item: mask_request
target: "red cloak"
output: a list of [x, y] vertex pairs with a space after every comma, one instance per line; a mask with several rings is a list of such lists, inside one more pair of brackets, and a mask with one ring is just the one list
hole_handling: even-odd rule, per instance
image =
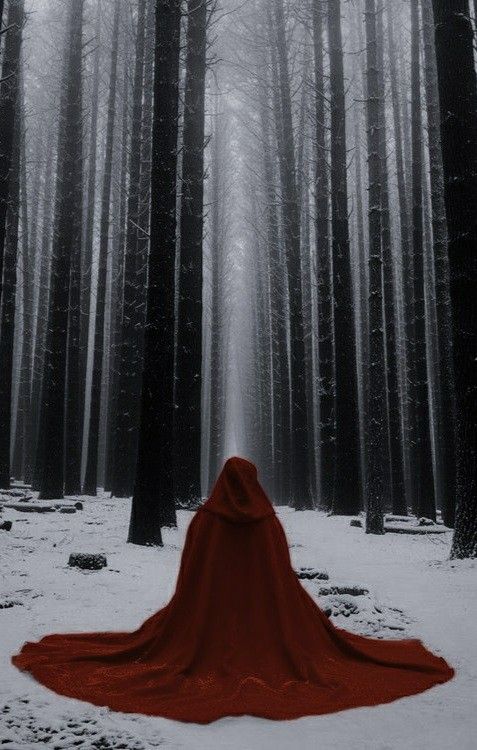
[[420, 692], [451, 679], [455, 672], [444, 660], [430, 652], [419, 639], [381, 640], [357, 635], [335, 627], [303, 588], [292, 568], [284, 530], [257, 478], [256, 466], [243, 459], [228, 459], [207, 502], [194, 515], [187, 532], [175, 593], [167, 605], [147, 619], [137, 631], [45, 635], [38, 643], [28, 642], [11, 661], [55, 692], [120, 711], [162, 716], [178, 720], [206, 723], [227, 715], [253, 715], [274, 719], [286, 719], [384, 703]]

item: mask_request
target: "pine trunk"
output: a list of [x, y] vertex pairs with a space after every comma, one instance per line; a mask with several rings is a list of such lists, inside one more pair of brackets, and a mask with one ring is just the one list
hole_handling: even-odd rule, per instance
[[367, 127], [369, 206], [368, 212], [369, 230], [369, 370], [367, 414], [368, 425], [367, 434], [368, 438], [366, 496], [366, 533], [384, 534], [383, 514], [384, 502], [388, 489], [386, 485], [387, 446], [385, 358], [383, 308], [383, 240], [387, 238], [383, 230], [383, 186], [381, 181], [383, 174], [381, 141], [382, 137], [382, 94], [379, 83], [375, 0], [366, 0], [365, 9], [367, 64]]
[[12, 147], [9, 183], [8, 208], [6, 219], [5, 252], [5, 259], [3, 271], [3, 289], [1, 309], [0, 332], [0, 423], [2, 427], [0, 431], [0, 488], [9, 488], [11, 471], [10, 466], [12, 383], [14, 344], [16, 296], [17, 286], [17, 265], [20, 205], [21, 131], [23, 126], [18, 92], [17, 99], [15, 120], [16, 124]]
[[[82, 204], [81, 151], [82, 100], [81, 91], [83, 0], [70, 0], [65, 55], [65, 69], [59, 125], [57, 181], [49, 312], [44, 374], [42, 416], [41, 422], [43, 459], [41, 465], [40, 497], [44, 499], [62, 498], [65, 486], [65, 439], [66, 413], [68, 417], [68, 427], [76, 431], [78, 441], [79, 424], [76, 418], [77, 391], [73, 390], [76, 363], [72, 356], [78, 343], [76, 329], [70, 339], [68, 327], [73, 325], [72, 314], [79, 318], [79, 309], [71, 310], [70, 305], [77, 302], [70, 290], [79, 290], [78, 273], [71, 281], [72, 271], [78, 268], [81, 238], [81, 208]], [[72, 470], [78, 470], [78, 455], [70, 455], [68, 463], [68, 477], [72, 484], [79, 481], [79, 475], [73, 476]], [[66, 395], [67, 359], [71, 377]], [[65, 414], [65, 395], [68, 401]]]
[[124, 265], [124, 287], [121, 331], [120, 378], [114, 448], [114, 467], [112, 489], [112, 494], [117, 497], [129, 497], [133, 490], [137, 456], [137, 446], [139, 415], [138, 382], [143, 364], [138, 361], [138, 340], [139, 332], [136, 328], [136, 308], [138, 297], [137, 270], [139, 203], [141, 156], [141, 131], [143, 110], [142, 105], [145, 35], [145, 18], [146, 0], [139, 0], [138, 11], [134, 74], [130, 149], [129, 154], [129, 179], [127, 209], [125, 256]]
[[435, 272], [436, 294], [438, 364], [440, 377], [440, 448], [438, 452], [437, 465], [440, 476], [442, 517], [446, 526], [454, 527], [455, 515], [456, 471], [455, 440], [455, 387], [454, 368], [452, 356], [452, 319], [449, 281], [449, 261], [447, 247], [447, 225], [445, 209], [443, 169], [439, 117], [439, 99], [434, 37], [434, 22], [432, 6], [432, 0], [422, 0], [423, 28], [425, 64], [425, 83], [428, 131], [433, 245], [433, 251]]
[[15, 126], [16, 105], [19, 88], [19, 74], [20, 54], [22, 39], [22, 32], [24, 21], [24, 0], [10, 0], [6, 25], [8, 29], [1, 37], [5, 37], [1, 75], [2, 82], [0, 96], [0, 250], [0, 305], [2, 300], [3, 266], [5, 249], [6, 227], [9, 198], [9, 183], [12, 170], [12, 155]]
[[174, 290], [176, 230], [178, 103], [180, 35], [180, 0], [159, 0], [156, 4], [156, 24], [151, 189], [151, 232], [149, 256], [144, 370], [142, 388], [138, 462], [128, 540], [135, 544], [162, 545], [161, 526], [176, 526], [173, 477], [173, 411], [174, 339]]
[[180, 223], [180, 260], [178, 284], [177, 326], [174, 431], [174, 489], [176, 500], [194, 502], [201, 499], [201, 431], [202, 307], [203, 255], [204, 129], [207, 6], [205, 0], [188, 0], [188, 14], [182, 157], [182, 185]]
[[440, 123], [444, 178], [444, 188], [448, 233], [448, 243], [453, 330], [453, 351], [457, 407], [456, 453], [457, 461], [456, 521], [451, 556], [455, 558], [477, 557], [477, 483], [476, 479], [477, 427], [476, 370], [477, 324], [477, 269], [475, 249], [477, 245], [477, 215], [475, 209], [477, 202], [477, 85], [473, 51], [473, 34], [466, 1], [456, 0], [451, 4], [443, 0], [433, 0], [437, 67], [440, 107]]
[[423, 150], [422, 131], [419, 17], [419, 0], [411, 0], [411, 98], [412, 158], [412, 225], [414, 280], [414, 317], [413, 376], [411, 380], [412, 408], [414, 415], [414, 433], [411, 449], [411, 471], [414, 478], [414, 510], [419, 516], [435, 520], [435, 499], [431, 441], [427, 365], [424, 264], [422, 187], [423, 175], [422, 154]]
[[276, 44], [279, 78], [283, 144], [283, 178], [282, 190], [285, 249], [290, 317], [291, 439], [291, 467], [292, 489], [291, 504], [298, 510], [313, 508], [311, 496], [308, 437], [308, 411], [304, 362], [305, 358], [300, 229], [300, 216], [298, 196], [290, 85], [283, 0], [277, 0], [275, 7]]
[[335, 473], [335, 432], [333, 314], [332, 304], [333, 296], [330, 249], [329, 226], [329, 180], [327, 154], [325, 113], [326, 109], [325, 84], [323, 66], [323, 51], [324, 47], [323, 34], [323, 12], [321, 0], [314, 0], [313, 7], [314, 70], [315, 74], [315, 128], [316, 150], [315, 191], [315, 230], [317, 277], [318, 327], [319, 412], [320, 424], [320, 485], [319, 502], [321, 507], [330, 510], [333, 505]]
[[116, 90], [119, 32], [120, 0], [115, 0], [109, 85], [108, 111], [107, 118], [103, 181], [102, 188], [97, 289], [94, 340], [93, 367], [91, 389], [91, 400], [88, 439], [88, 448], [86, 470], [84, 486], [84, 493], [88, 495], [96, 495], [98, 482], [98, 447], [101, 401], [101, 391], [103, 368], [103, 355], [107, 270], [107, 258], [109, 242], [111, 189], [114, 130], [116, 111]]
[[336, 455], [336, 477], [332, 511], [336, 514], [352, 515], [360, 510], [362, 497], [360, 462], [358, 394], [356, 360], [356, 347], [348, 215], [346, 128], [342, 39], [341, 30], [341, 4], [339, 0], [328, 0], [328, 30], [330, 57], [331, 157], [331, 205], [332, 251], [334, 307]]

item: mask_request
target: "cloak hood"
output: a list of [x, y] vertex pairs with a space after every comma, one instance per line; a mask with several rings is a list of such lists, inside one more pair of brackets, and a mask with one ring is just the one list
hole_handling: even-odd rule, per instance
[[239, 524], [254, 522], [275, 514], [274, 509], [258, 480], [256, 466], [248, 460], [234, 456], [226, 461], [209, 498], [201, 508], [206, 511], [215, 514], [232, 523]]

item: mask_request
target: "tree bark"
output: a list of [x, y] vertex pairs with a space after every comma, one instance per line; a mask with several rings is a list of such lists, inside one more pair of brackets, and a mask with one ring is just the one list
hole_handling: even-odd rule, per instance
[[114, 474], [116, 418], [119, 394], [122, 319], [123, 307], [125, 231], [126, 205], [126, 187], [128, 159], [128, 97], [129, 79], [127, 71], [127, 53], [124, 49], [122, 100], [122, 115], [119, 178], [119, 183], [117, 187], [116, 206], [117, 214], [114, 231], [113, 263], [112, 268], [112, 293], [110, 314], [111, 348], [109, 366], [109, 375], [107, 445], [105, 464], [105, 483], [104, 487], [107, 492], [112, 490]]
[[358, 395], [356, 360], [356, 349], [348, 216], [346, 134], [345, 102], [341, 24], [341, 0], [328, 0], [328, 30], [330, 57], [331, 155], [331, 202], [334, 315], [335, 367], [336, 466], [336, 477], [332, 511], [337, 514], [354, 514], [360, 509], [362, 496], [360, 461]]
[[386, 416], [387, 409], [386, 396], [382, 274], [383, 270], [383, 192], [382, 179], [383, 173], [381, 141], [383, 124], [381, 110], [383, 105], [379, 82], [375, 0], [366, 0], [365, 11], [367, 61], [367, 124], [369, 207], [368, 213], [369, 231], [369, 371], [367, 416], [368, 424], [367, 435], [368, 439], [366, 495], [366, 533], [384, 534], [383, 505], [386, 494], [387, 433]]
[[3, 56], [1, 76], [2, 80], [0, 96], [0, 119], [1, 123], [0, 134], [0, 305], [2, 297], [3, 273], [7, 216], [9, 197], [9, 184], [12, 167], [12, 158], [13, 142], [15, 134], [15, 123], [16, 105], [19, 87], [19, 68], [23, 26], [25, 18], [23, 0], [10, 0], [7, 21], [7, 28]]
[[162, 545], [161, 526], [176, 526], [173, 477], [173, 428], [174, 324], [174, 293], [176, 230], [178, 105], [180, 35], [180, 0], [156, 0], [156, 24], [151, 192], [151, 236], [149, 257], [144, 371], [142, 387], [138, 461], [128, 540], [137, 544]]
[[8, 207], [6, 219], [5, 254], [5, 261], [3, 271], [3, 279], [4, 283], [1, 308], [0, 337], [0, 423], [2, 427], [0, 431], [0, 488], [10, 488], [10, 463], [12, 392], [12, 378], [14, 347], [16, 293], [17, 289], [17, 263], [20, 207], [20, 175], [21, 149], [21, 133], [23, 125], [21, 116], [20, 93], [18, 89], [15, 120], [16, 124], [12, 145], [9, 182]]
[[383, 500], [388, 508], [398, 514], [407, 512], [404, 477], [404, 459], [402, 438], [400, 397], [398, 365], [399, 361], [397, 326], [397, 308], [392, 241], [387, 154], [387, 136], [385, 106], [383, 9], [376, 9], [376, 34], [378, 74], [379, 118], [379, 153], [381, 196], [381, 228], [384, 311], [385, 379], [386, 391], [385, 410], [387, 434], [385, 438], [388, 447], [385, 459], [385, 484]]
[[433, 247], [436, 289], [438, 364], [440, 372], [440, 448], [438, 452], [437, 465], [441, 480], [442, 495], [441, 502], [442, 517], [446, 525], [452, 527], [455, 520], [456, 466], [455, 445], [455, 389], [454, 368], [452, 356], [452, 319], [449, 281], [449, 261], [447, 249], [447, 225], [445, 209], [444, 184], [439, 116], [439, 99], [434, 37], [434, 22], [432, 6], [432, 0], [422, 0], [423, 29], [425, 65], [424, 69], [428, 128], [430, 175]]
[[[68, 328], [72, 326], [71, 303], [76, 303], [71, 294], [71, 288], [79, 289], [77, 274], [73, 282], [70, 277], [79, 257], [81, 238], [82, 187], [81, 172], [82, 70], [82, 46], [83, 0], [70, 0], [65, 55], [65, 71], [59, 124], [57, 180], [50, 302], [45, 363], [41, 428], [44, 433], [42, 444], [43, 453], [40, 497], [44, 499], [62, 498], [65, 484], [65, 395], [68, 399], [67, 411], [69, 427], [79, 433], [79, 424], [74, 418], [78, 415], [74, 403], [77, 398], [77, 391], [73, 390], [74, 376], [70, 382], [66, 395], [66, 381]], [[71, 355], [77, 345], [77, 331], [74, 331], [68, 347], [68, 366], [73, 375], [78, 363]], [[74, 467], [78, 469], [77, 454], [67, 458], [75, 462]], [[78, 481], [80, 477], [69, 474], [69, 479]], [[78, 315], [79, 311], [77, 307], [73, 314]]]
[[423, 174], [422, 159], [422, 118], [420, 89], [421, 83], [420, 71], [419, 0], [411, 0], [411, 97], [412, 159], [412, 191], [414, 290], [414, 309], [415, 337], [413, 349], [414, 360], [412, 369], [413, 375], [411, 382], [412, 403], [411, 407], [414, 413], [414, 432], [411, 449], [411, 469], [414, 480], [414, 509], [418, 515], [435, 520], [435, 496], [431, 444], [427, 364], [425, 314], [424, 265], [422, 187]]
[[291, 504], [298, 510], [313, 508], [310, 490], [310, 476], [308, 438], [308, 411], [304, 362], [305, 356], [300, 229], [300, 216], [296, 176], [296, 169], [291, 97], [288, 64], [283, 0], [278, 0], [275, 4], [275, 24], [283, 141], [283, 178], [282, 190], [285, 248], [290, 316], [290, 379], [291, 401]]
[[138, 294], [137, 283], [137, 266], [140, 176], [141, 158], [141, 141], [143, 78], [145, 37], [145, 16], [146, 0], [139, 0], [138, 11], [133, 91], [133, 99], [129, 161], [129, 182], [127, 208], [126, 241], [124, 267], [124, 286], [121, 334], [120, 377], [114, 447], [115, 453], [112, 492], [115, 497], [128, 497], [132, 494], [137, 457], [137, 445], [139, 416], [138, 379], [143, 365], [138, 360], [138, 332], [135, 325]]
[[119, 34], [120, 0], [115, 0], [110, 71], [103, 181], [102, 188], [97, 289], [92, 380], [91, 389], [91, 401], [88, 438], [88, 447], [86, 471], [83, 492], [88, 495], [96, 495], [98, 482], [98, 446], [101, 400], [101, 389], [103, 369], [103, 355], [107, 270], [107, 258], [109, 241], [113, 146], [116, 111], [116, 88]]
[[477, 312], [476, 307], [477, 267], [475, 249], [477, 245], [477, 217], [475, 209], [477, 202], [477, 85], [473, 51], [473, 36], [467, 3], [463, 0], [456, 0], [451, 4], [442, 0], [433, 0], [436, 52], [440, 108], [440, 123], [444, 178], [444, 191], [448, 231], [448, 247], [450, 268], [455, 378], [457, 407], [457, 465], [456, 518], [451, 557], [468, 558], [477, 556], [477, 489], [476, 475], [477, 411], [476, 386]]
[[188, 0], [188, 15], [182, 158], [182, 187], [180, 221], [180, 262], [178, 284], [177, 328], [174, 431], [174, 461], [175, 465], [174, 488], [176, 499], [182, 501], [198, 501], [201, 497], [201, 424], [202, 310], [203, 255], [204, 107], [205, 88], [207, 7], [206, 0]]
[[329, 510], [333, 505], [335, 473], [335, 420], [333, 316], [333, 294], [330, 249], [329, 224], [329, 173], [327, 155], [325, 112], [326, 108], [325, 85], [323, 65], [323, 8], [321, 0], [313, 0], [313, 27], [315, 90], [315, 128], [316, 150], [315, 191], [315, 230], [317, 277], [318, 325], [319, 413], [320, 421], [320, 505]]
[[97, 0], [95, 32], [95, 43], [96, 47], [94, 57], [91, 99], [91, 114], [89, 128], [87, 197], [86, 202], [84, 237], [84, 245], [81, 259], [80, 278], [80, 330], [79, 353], [80, 378], [79, 383], [82, 419], [81, 424], [82, 446], [86, 440], [87, 447], [90, 422], [89, 415], [84, 414], [86, 407], [87, 371], [92, 283], [93, 250], [96, 204], [98, 122], [101, 51], [101, 0]]

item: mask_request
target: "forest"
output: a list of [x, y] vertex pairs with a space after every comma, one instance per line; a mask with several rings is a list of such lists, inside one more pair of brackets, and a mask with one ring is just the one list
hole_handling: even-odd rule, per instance
[[[316, 750], [321, 743], [330, 750], [475, 750], [475, 741], [477, 497], [477, 0], [0, 0], [0, 674], [0, 743], [5, 750], [56, 748], [87, 750], [180, 750]], [[45, 634], [135, 628], [172, 597], [190, 522], [210, 495], [226, 459], [235, 455], [251, 461], [286, 533], [285, 551], [302, 587], [336, 627], [377, 639], [419, 639], [455, 669], [453, 680], [397, 702], [287, 721], [232, 715], [206, 726], [108, 709], [49, 691], [12, 666], [11, 655]], [[211, 547], [195, 555], [219, 580], [226, 567], [214, 563]], [[197, 599], [202, 603], [208, 588], [194, 562]], [[218, 633], [223, 613], [217, 603], [211, 619]], [[268, 627], [280, 634], [281, 614]], [[182, 625], [190, 634], [189, 612]]]
[[132, 500], [128, 540], [139, 545], [162, 545], [162, 529], [175, 526], [177, 508], [196, 508], [207, 495], [226, 456], [237, 453], [255, 461], [265, 488], [278, 506], [352, 516], [364, 511], [366, 533], [383, 534], [386, 514], [441, 522], [454, 529], [451, 557], [472, 559], [477, 553], [475, 320], [477, 224], [477, 116], [475, 5], [465, 0], [294, 0], [187, 0], [12, 0], [1, 2], [0, 177], [0, 487], [7, 491], [20, 482], [45, 500], [105, 494]]

